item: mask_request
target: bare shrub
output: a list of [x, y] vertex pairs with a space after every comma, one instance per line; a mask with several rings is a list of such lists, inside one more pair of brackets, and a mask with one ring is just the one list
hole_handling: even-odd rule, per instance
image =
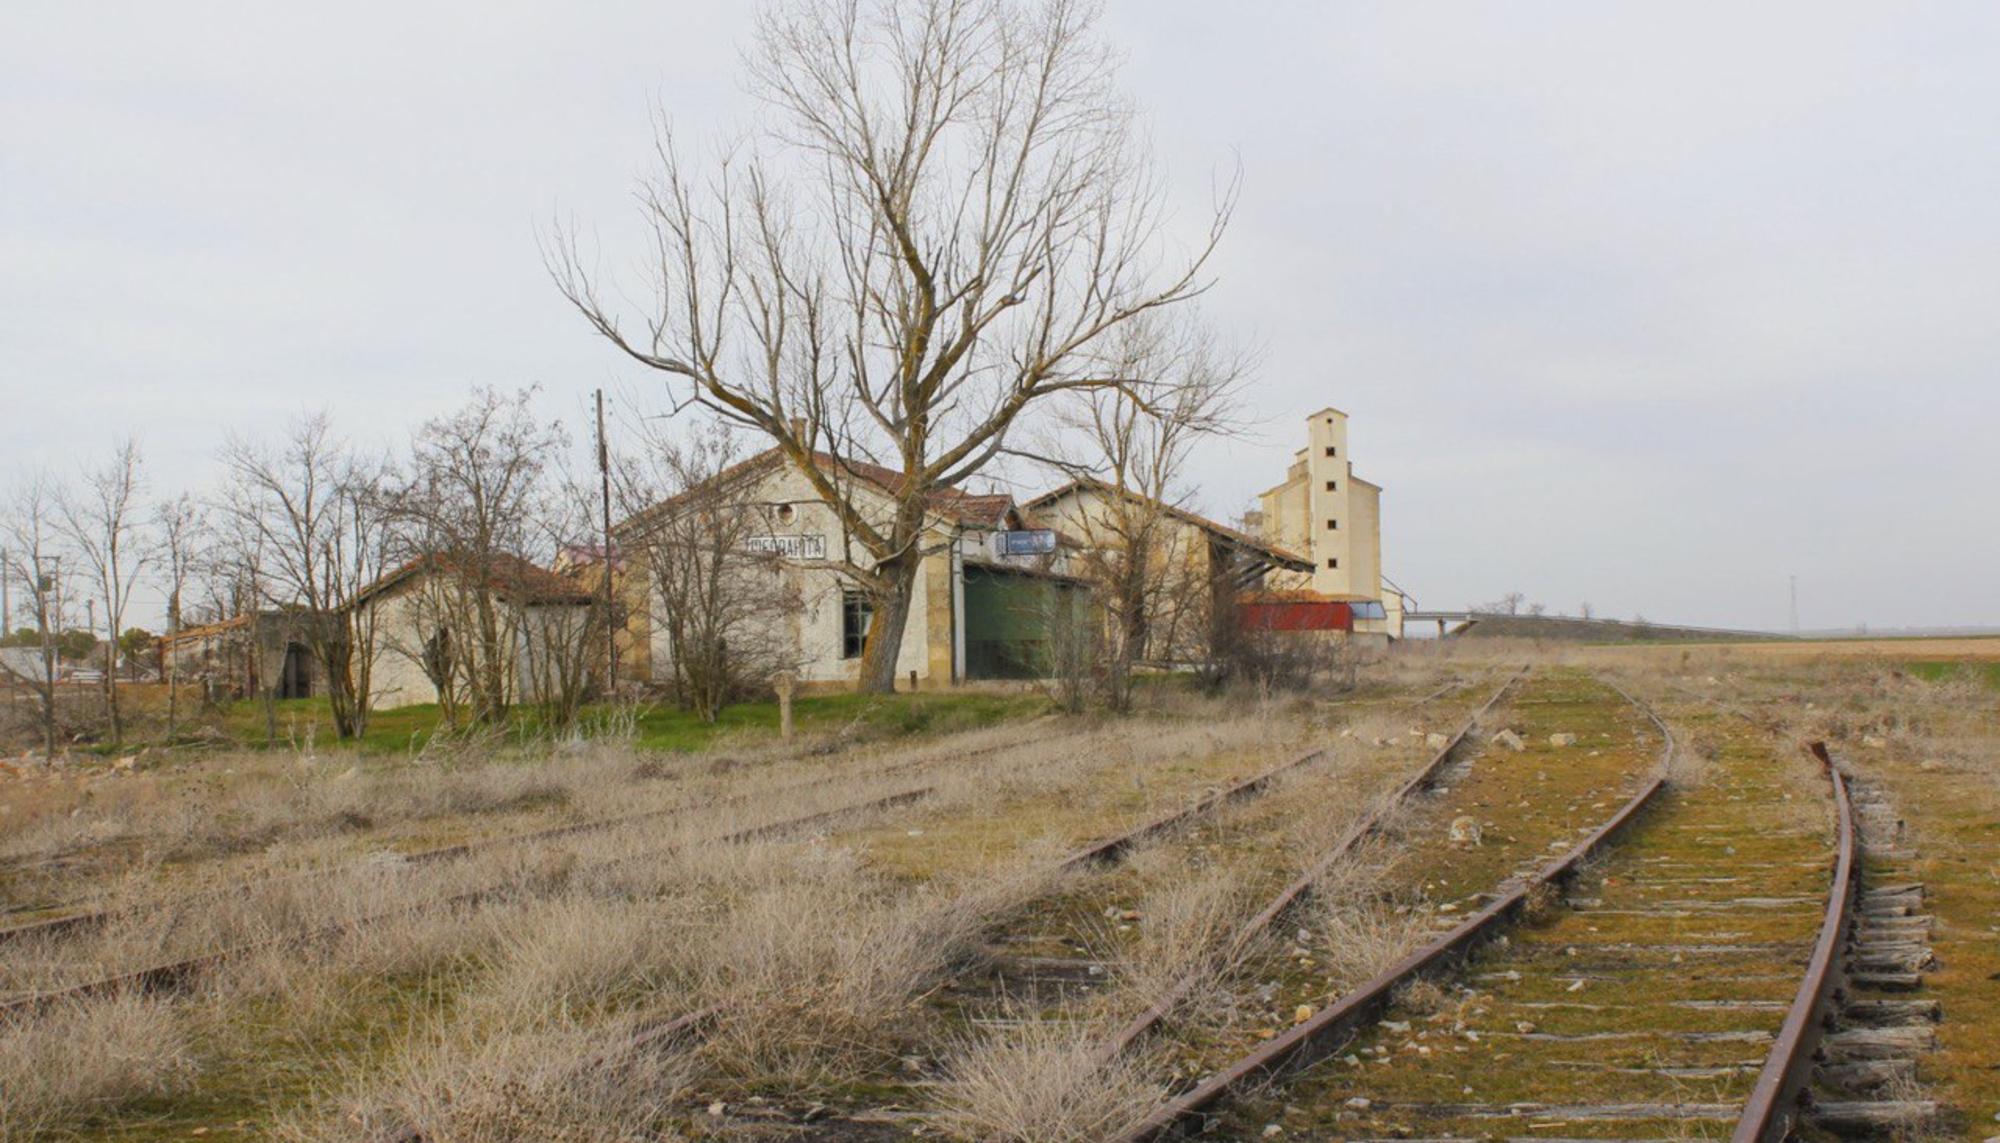
[[1137, 1126], [1165, 1097], [1165, 1090], [1146, 1079], [1142, 1065], [1125, 1058], [1106, 1061], [1099, 1056], [1102, 1032], [1088, 1022], [1025, 1018], [1007, 1037], [965, 1043], [950, 1061], [948, 1074], [936, 1090], [937, 1109], [928, 1117], [933, 1124], [957, 1138], [988, 1143], [1084, 1143], [1122, 1136]]
[[674, 1054], [632, 1049], [603, 1029], [557, 1024], [529, 1030], [466, 1038], [432, 1034], [398, 1056], [385, 1075], [356, 1078], [359, 1094], [277, 1125], [276, 1137], [300, 1142], [377, 1141], [414, 1130], [431, 1143], [602, 1143], [606, 1141], [679, 1139], [668, 1123], [674, 1100], [683, 1090], [685, 1073]]
[[912, 1002], [975, 954], [987, 925], [1035, 895], [1031, 879], [1009, 879], [961, 896], [931, 888], [908, 897], [859, 880], [773, 886], [751, 895], [714, 934], [705, 957], [714, 976], [713, 992], [731, 1011], [724, 1029], [707, 1044], [707, 1054], [721, 1070], [746, 1082], [777, 1082], [802, 1091], [840, 1082], [892, 1058], [907, 1027]]
[[554, 1016], [569, 1019], [604, 1013], [617, 1004], [672, 990], [679, 969], [685, 964], [683, 927], [693, 918], [675, 916], [659, 902], [635, 902], [571, 895], [528, 907], [502, 929], [474, 1007], [516, 1027]]
[[[1121, 983], [1147, 1004], [1156, 1001], [1178, 982], [1193, 973], [1217, 974], [1225, 967], [1220, 961], [1238, 921], [1245, 888], [1241, 872], [1227, 868], [1210, 870], [1169, 880], [1141, 901], [1138, 909], [1145, 922], [1137, 929], [1141, 936], [1119, 965]], [[1149, 855], [1165, 851], [1150, 850], [1133, 858], [1134, 868], [1144, 878]]]
[[0, 1140], [27, 1139], [72, 1126], [77, 1117], [143, 1097], [168, 1094], [185, 1085], [194, 1075], [195, 1062], [171, 1007], [161, 1002], [128, 994], [68, 1005], [16, 1023], [0, 1024]]
[[1432, 934], [1425, 915], [1414, 910], [1400, 913], [1378, 901], [1338, 901], [1319, 897], [1305, 926], [1311, 938], [1309, 946], [1336, 986], [1344, 990], [1364, 982], [1430, 940]]

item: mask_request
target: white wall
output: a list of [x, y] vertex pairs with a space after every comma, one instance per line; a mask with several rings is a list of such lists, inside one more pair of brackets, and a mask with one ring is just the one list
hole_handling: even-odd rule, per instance
[[[842, 530], [835, 510], [823, 501], [808, 480], [788, 464], [771, 470], [758, 481], [752, 495], [765, 519], [750, 530], [753, 535], [821, 537], [829, 560], [788, 560], [788, 569], [800, 601], [796, 615], [783, 617], [781, 635], [798, 650], [802, 682], [845, 682], [857, 678], [860, 659], [842, 659], [843, 587], [848, 581], [830, 565], [843, 555]], [[920, 679], [930, 679], [926, 623], [930, 608], [928, 576], [919, 575], [898, 653], [897, 677], [904, 680], [913, 669]], [[672, 648], [663, 623], [652, 624], [651, 651], [653, 681], [663, 682], [671, 677]], [[872, 566], [872, 559], [858, 541], [846, 547], [847, 557], [860, 566]], [[651, 606], [662, 606], [656, 589]], [[885, 521], [889, 501], [881, 497]]]

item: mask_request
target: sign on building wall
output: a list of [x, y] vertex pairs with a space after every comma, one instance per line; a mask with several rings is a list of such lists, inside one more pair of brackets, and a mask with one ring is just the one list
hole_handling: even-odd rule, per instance
[[803, 535], [771, 535], [746, 537], [744, 545], [749, 552], [774, 553], [788, 559], [811, 560], [824, 560], [826, 556], [825, 537], [819, 534]]
[[1055, 533], [1051, 530], [1040, 529], [1034, 530], [1005, 531], [994, 533], [994, 546], [996, 554], [1004, 556], [1050, 554], [1056, 550]]

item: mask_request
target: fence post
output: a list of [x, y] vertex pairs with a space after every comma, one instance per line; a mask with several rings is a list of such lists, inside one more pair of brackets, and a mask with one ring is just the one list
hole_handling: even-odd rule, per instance
[[792, 704], [795, 681], [795, 675], [791, 670], [777, 672], [773, 683], [778, 695], [781, 739], [789, 741], [793, 736], [794, 729]]

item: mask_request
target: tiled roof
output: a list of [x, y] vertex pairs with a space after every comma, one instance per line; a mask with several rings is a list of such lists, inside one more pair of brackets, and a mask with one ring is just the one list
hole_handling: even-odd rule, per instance
[[[1159, 501], [1151, 501], [1158, 504], [1168, 515], [1237, 545], [1265, 555], [1277, 563], [1287, 565], [1301, 571], [1311, 570], [1311, 559], [1195, 513]], [[1081, 477], [1031, 500], [1026, 506], [1031, 510], [1039, 509], [1073, 491], [1086, 488], [1123, 496], [1134, 501], [1150, 501], [1146, 496], [1087, 477]]]
[[[500, 597], [519, 604], [583, 604], [593, 602], [594, 594], [585, 586], [521, 557], [506, 553], [494, 553], [486, 572], [490, 588]], [[448, 556], [430, 555], [414, 558], [379, 578], [356, 594], [357, 604], [394, 587], [427, 570], [453, 573], [453, 563]]]
[[[1008, 509], [1013, 507], [1013, 497], [1003, 494], [974, 494], [955, 488], [935, 488], [928, 493], [927, 506], [931, 512], [961, 525], [990, 528], [1003, 527]], [[814, 452], [814, 457], [823, 471], [835, 476], [846, 473], [892, 496], [900, 492], [905, 483], [905, 474], [885, 466], [823, 452]], [[783, 462], [784, 454], [779, 448], [773, 447], [726, 468], [708, 481], [709, 485], [727, 483]], [[697, 490], [688, 490], [630, 516], [618, 528], [622, 530], [641, 520], [668, 510], [694, 495]]]

